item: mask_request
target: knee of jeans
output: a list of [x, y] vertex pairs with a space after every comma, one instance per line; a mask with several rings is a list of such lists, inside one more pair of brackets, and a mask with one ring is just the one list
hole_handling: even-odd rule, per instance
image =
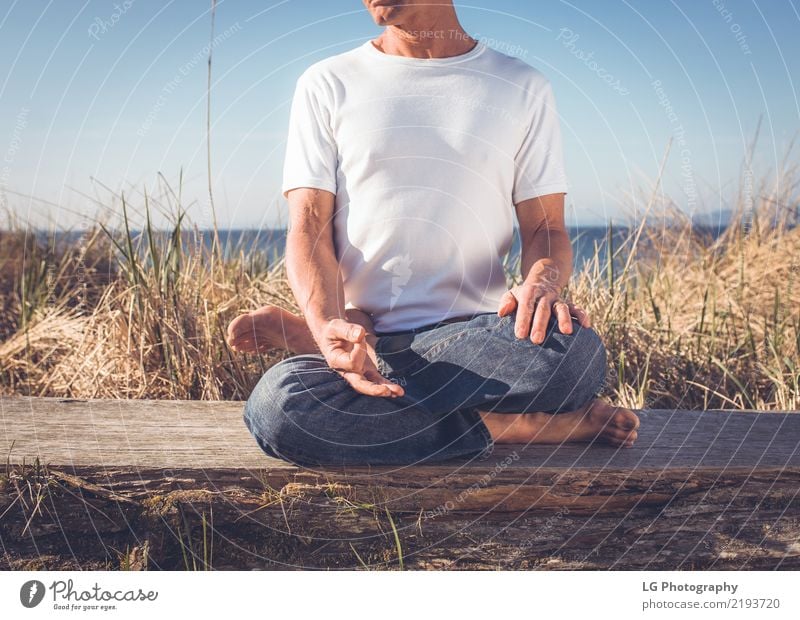
[[293, 414], [310, 409], [309, 398], [313, 398], [309, 393], [306, 383], [313, 376], [303, 372], [301, 381], [297, 373], [298, 369], [310, 370], [309, 365], [302, 360], [289, 359], [278, 363], [264, 373], [245, 404], [243, 415], [244, 422], [262, 449], [270, 456], [292, 461], [297, 460], [298, 448], [303, 442], [304, 431], [298, 424], [298, 416]]
[[574, 388], [574, 401], [578, 407], [583, 405], [602, 390], [606, 376], [607, 351], [599, 334], [592, 328], [585, 328], [573, 322], [573, 335], [569, 339], [562, 367], [567, 374], [567, 380]]

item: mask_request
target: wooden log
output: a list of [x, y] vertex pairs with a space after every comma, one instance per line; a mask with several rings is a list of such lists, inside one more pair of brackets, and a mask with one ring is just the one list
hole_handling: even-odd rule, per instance
[[242, 402], [72, 400], [35, 398], [0, 398], [8, 465], [0, 476], [0, 567], [7, 568], [220, 568], [387, 568], [698, 569], [795, 569], [800, 566], [800, 416], [790, 412], [679, 411], [641, 410], [639, 441], [629, 450], [589, 444], [497, 446], [488, 459], [409, 467], [303, 469], [263, 455], [242, 422]]

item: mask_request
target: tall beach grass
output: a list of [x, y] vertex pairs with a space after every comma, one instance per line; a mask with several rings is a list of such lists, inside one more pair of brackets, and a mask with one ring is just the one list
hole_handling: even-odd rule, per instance
[[[122, 214], [114, 226], [98, 220], [72, 235], [35, 235], [12, 217], [0, 238], [0, 388], [1, 394], [82, 398], [245, 399], [264, 370], [288, 353], [278, 350], [258, 356], [233, 353], [224, 342], [227, 325], [237, 314], [270, 303], [297, 312], [281, 259], [271, 260], [256, 240], [221, 249], [216, 230], [211, 248], [188, 219], [178, 189], [166, 187], [159, 197], [145, 196], [133, 205], [122, 195], [115, 209]], [[743, 190], [732, 206], [731, 225], [716, 239], [703, 235], [669, 198], [656, 191], [644, 198], [648, 215], [628, 224], [626, 238], [611, 248], [596, 247], [594, 257], [574, 274], [568, 290], [573, 300], [587, 310], [609, 349], [608, 378], [603, 395], [622, 405], [633, 407], [684, 408], [800, 409], [800, 239], [797, 167], [788, 167]], [[171, 230], [157, 232], [151, 224], [155, 208], [170, 215]], [[132, 213], [143, 223], [140, 230], [133, 230]], [[618, 260], [602, 260], [609, 248]]]

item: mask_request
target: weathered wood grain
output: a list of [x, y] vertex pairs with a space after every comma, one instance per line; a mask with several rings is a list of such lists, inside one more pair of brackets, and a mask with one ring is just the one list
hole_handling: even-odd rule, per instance
[[[49, 398], [0, 398], [4, 450], [14, 463], [39, 458], [54, 465], [165, 467], [297, 469], [290, 465], [268, 457], [261, 451], [245, 426], [242, 418], [243, 402], [102, 400], [81, 401]], [[514, 469], [528, 470], [541, 467], [601, 469], [614, 468], [618, 469], [681, 467], [800, 467], [800, 415], [775, 412], [637, 410], [641, 423], [638, 440], [632, 449], [619, 449], [599, 444], [534, 445], [523, 448], [499, 447], [488, 460], [459, 462], [443, 469], [438, 465], [432, 471], [488, 471], [506, 455], [517, 453]]]
[[[497, 447], [489, 459], [393, 468], [302, 469], [263, 455], [242, 422], [242, 403], [122, 401], [72, 401], [21, 398], [0, 400], [3, 439], [10, 464], [0, 476], [0, 568], [119, 568], [123, 556], [133, 568], [179, 569], [203, 566], [203, 520], [214, 548], [214, 568], [398, 568], [401, 554], [405, 568], [479, 569], [800, 569], [800, 416], [794, 413], [642, 411], [638, 444], [631, 450], [584, 444]], [[37, 456], [46, 468], [31, 467]]]

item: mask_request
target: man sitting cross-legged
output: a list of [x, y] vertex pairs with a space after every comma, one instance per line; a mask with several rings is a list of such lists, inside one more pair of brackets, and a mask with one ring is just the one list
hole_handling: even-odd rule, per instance
[[[631, 446], [640, 423], [635, 413], [597, 399], [606, 376], [606, 350], [585, 312], [560, 298], [572, 272], [572, 252], [564, 221], [565, 178], [559, 125], [551, 86], [540, 72], [473, 39], [461, 28], [451, 3], [414, 0], [395, 3], [364, 0], [375, 22], [387, 27], [378, 39], [312, 65], [299, 79], [292, 104], [283, 185], [291, 213], [286, 245], [287, 277], [304, 317], [269, 306], [236, 318], [229, 327], [229, 345], [247, 353], [281, 346], [295, 354], [266, 371], [246, 403], [243, 420], [265, 453], [304, 465], [406, 464], [485, 455], [494, 443], [600, 441], [616, 446]], [[507, 291], [502, 259], [511, 245], [516, 214], [521, 240], [522, 283]]]
[[[638, 419], [630, 410], [613, 406], [599, 398], [590, 398], [581, 407], [555, 415], [542, 412], [520, 413], [493, 413], [478, 410], [493, 443], [550, 443], [598, 441], [616, 446], [630, 447], [637, 437]], [[285, 371], [291, 373], [293, 368], [307, 368], [309, 356], [317, 356], [321, 353], [305, 321], [300, 317], [276, 306], [269, 305], [238, 317], [229, 325], [228, 340], [234, 350], [244, 353], [262, 353], [275, 348], [286, 349], [299, 356]], [[346, 310], [346, 320], [337, 325], [343, 330], [359, 326], [365, 330], [344, 337], [353, 339], [353, 365], [363, 364], [363, 373], [344, 373], [350, 381], [357, 382], [364, 393], [386, 397], [403, 394], [405, 390], [381, 376], [376, 369], [381, 365], [375, 353], [376, 336], [370, 329], [369, 316], [357, 310]], [[600, 385], [606, 356], [594, 335], [588, 349], [575, 350], [561, 363], [580, 363], [579, 355], [588, 356], [592, 369], [582, 368], [578, 381], [589, 386]], [[299, 420], [291, 421], [291, 412], [276, 412], [271, 393], [262, 391], [270, 386], [262, 381], [248, 404], [249, 413], [274, 412], [278, 424], [291, 424], [292, 430], [300, 434], [299, 446], [306, 442]], [[354, 461], [341, 452], [342, 462], [401, 463], [426, 456], [415, 454], [392, 456], [389, 449], [377, 458], [360, 458], [366, 433], [360, 434], [356, 426], [351, 439], [361, 439], [362, 449], [354, 451]], [[283, 446], [281, 453], [272, 449], [258, 433], [259, 428], [248, 419], [248, 426], [268, 454], [285, 459], [293, 453], [291, 446]], [[332, 410], [337, 404], [321, 402], [326, 396], [320, 395], [320, 402], [305, 402], [308, 408], [321, 408], [323, 415], [342, 414]], [[337, 449], [353, 446], [340, 446], [334, 441], [324, 453], [336, 455]], [[587, 388], [577, 385], [567, 386], [561, 394], [566, 397], [577, 388], [583, 390]], [[509, 332], [513, 323], [507, 320], [501, 328]], [[307, 380], [300, 383], [301, 388], [311, 388], [312, 384]], [[311, 459], [312, 463], [324, 463], [326, 459]], [[267, 422], [268, 417], [257, 417], [255, 421]], [[346, 395], [348, 387], [340, 386]], [[303, 459], [289, 459], [303, 463]], [[321, 367], [312, 362], [311, 367]], [[335, 455], [331, 462], [338, 462]]]

